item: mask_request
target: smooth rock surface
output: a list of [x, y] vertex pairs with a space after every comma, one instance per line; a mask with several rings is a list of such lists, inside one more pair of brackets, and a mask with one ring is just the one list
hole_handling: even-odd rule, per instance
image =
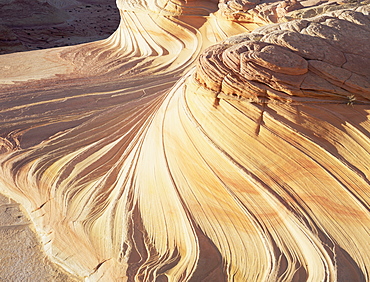
[[[268, 25], [289, 18], [277, 16], [277, 11], [298, 3], [231, 1], [228, 6], [247, 18], [230, 18], [220, 8], [224, 2], [210, 1], [118, 1], [121, 17], [120, 27], [106, 40], [73, 46], [4, 55], [0, 56], [0, 190], [23, 206], [33, 222], [45, 254], [73, 276], [92, 281], [369, 281], [370, 250], [369, 246], [370, 126], [369, 67], [369, 6], [360, 3], [354, 8], [334, 11], [328, 14], [314, 13], [315, 17]], [[24, 224], [26, 218], [14, 207], [0, 208], [2, 224]], [[32, 233], [4, 233], [4, 238], [21, 238], [26, 242]]]

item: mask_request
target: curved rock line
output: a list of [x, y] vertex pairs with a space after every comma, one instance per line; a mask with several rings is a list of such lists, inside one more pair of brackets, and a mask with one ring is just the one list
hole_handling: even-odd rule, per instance
[[[29, 213], [50, 257], [73, 274], [92, 281], [369, 281], [369, 232], [370, 228], [369, 199], [370, 174], [369, 69], [367, 62], [370, 58], [366, 43], [370, 37], [370, 22], [368, 8], [333, 12], [322, 16], [262, 27], [251, 33], [229, 37], [257, 24], [230, 21], [218, 15], [216, 2], [151, 2], [123, 1], [118, 3], [121, 13], [121, 27], [107, 40], [76, 46], [28, 54], [30, 58], [37, 55], [54, 61], [56, 56], [71, 65], [70, 73], [57, 66], [53, 77], [48, 72], [43, 79], [3, 86], [1, 94], [2, 107], [0, 188], [22, 204]], [[14, 57], [6, 55], [4, 63]]]

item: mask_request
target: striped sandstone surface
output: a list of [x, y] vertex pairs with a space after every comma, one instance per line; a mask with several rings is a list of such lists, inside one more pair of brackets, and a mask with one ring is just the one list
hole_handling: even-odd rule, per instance
[[[118, 29], [107, 39], [79, 45], [0, 55], [0, 191], [21, 204], [29, 216], [47, 257], [70, 274], [70, 278], [91, 281], [370, 281], [370, 198], [370, 49], [370, 6], [365, 3], [321, 3], [289, 1], [282, 2], [244, 1], [118, 1], [121, 20]], [[42, 277], [57, 277], [49, 272]]]

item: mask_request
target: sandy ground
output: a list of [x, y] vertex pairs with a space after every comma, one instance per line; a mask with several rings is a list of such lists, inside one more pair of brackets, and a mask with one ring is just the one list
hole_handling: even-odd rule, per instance
[[0, 54], [49, 48], [73, 45], [103, 39], [112, 34], [119, 24], [119, 13], [114, 0], [100, 1], [92, 0], [70, 1], [56, 1], [50, 0], [44, 3], [37, 1], [14, 0], [9, 3], [0, 3]]

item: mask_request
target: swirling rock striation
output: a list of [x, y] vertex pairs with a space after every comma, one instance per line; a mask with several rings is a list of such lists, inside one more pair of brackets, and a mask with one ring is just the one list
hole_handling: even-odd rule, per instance
[[[261, 264], [266, 267], [254, 272], [249, 268], [243, 273], [233, 273], [238, 281], [344, 281], [348, 280], [369, 281], [368, 263], [369, 217], [369, 144], [370, 83], [369, 52], [366, 43], [370, 37], [368, 9], [365, 13], [343, 10], [310, 19], [263, 27], [248, 34], [235, 36], [207, 49], [200, 57], [196, 71], [188, 80], [184, 94], [190, 110], [199, 128], [220, 154], [236, 167], [250, 184], [244, 183], [228, 170], [222, 174], [221, 170], [225, 168], [225, 163], [214, 169], [221, 182], [251, 217], [252, 222], [257, 221], [256, 232], [260, 234], [262, 249], [251, 239], [241, 240], [247, 242], [253, 241]], [[237, 261], [239, 246], [231, 253], [235, 256], [233, 262]], [[207, 164], [218, 163], [214, 154]], [[258, 199], [263, 194], [272, 198]], [[245, 263], [237, 268], [240, 272]], [[253, 192], [246, 187], [253, 187]]]
[[[357, 11], [343, 10], [312, 18], [262, 27], [251, 33], [225, 38], [247, 30], [251, 25], [217, 17], [217, 2], [175, 1], [169, 3], [124, 1], [118, 3], [121, 13], [121, 27], [107, 40], [72, 47], [27, 53], [28, 59], [37, 58], [41, 65], [31, 65], [38, 75], [36, 80], [19, 65], [7, 79], [0, 96], [2, 104], [0, 189], [25, 206], [50, 257], [74, 275], [92, 281], [369, 281], [369, 244], [370, 216], [369, 212], [370, 158], [369, 50], [366, 45], [370, 30], [368, 6]], [[0, 58], [11, 69], [15, 55], [5, 55]], [[208, 47], [222, 39], [222, 43]]]

